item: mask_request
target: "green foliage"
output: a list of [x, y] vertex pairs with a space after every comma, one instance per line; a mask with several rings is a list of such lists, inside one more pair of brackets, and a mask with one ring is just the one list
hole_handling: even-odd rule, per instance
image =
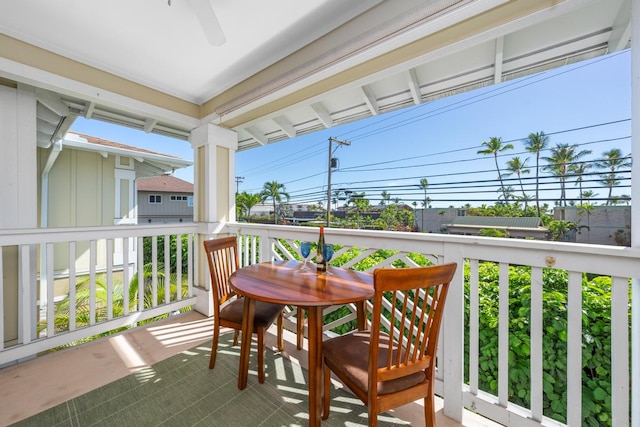
[[[188, 237], [185, 235], [181, 235], [181, 261], [182, 273], [185, 274], [188, 272]], [[172, 273], [176, 273], [177, 263], [177, 235], [170, 235], [170, 270]], [[151, 237], [145, 237], [143, 240], [143, 261], [146, 265], [151, 263], [153, 259], [152, 254], [152, 247], [153, 241]], [[157, 236], [157, 256], [158, 264], [164, 263], [164, 236]]]
[[[583, 346], [582, 350], [583, 386], [583, 425], [611, 426], [611, 335], [610, 326], [611, 296], [611, 278], [585, 275], [582, 286], [583, 302]], [[566, 422], [567, 408], [567, 307], [568, 275], [565, 270], [544, 269], [543, 276], [543, 408], [544, 415], [561, 422]], [[509, 266], [509, 375], [508, 384], [510, 401], [524, 407], [530, 407], [530, 332], [531, 268], [523, 266]], [[479, 266], [479, 389], [496, 394], [498, 386], [498, 317], [499, 265], [483, 261]], [[469, 266], [465, 265], [465, 321], [469, 322]], [[465, 377], [468, 381], [469, 330], [465, 334]]]
[[509, 234], [506, 230], [502, 230], [490, 228], [491, 229], [481, 229], [479, 233], [480, 236], [489, 237], [499, 237], [508, 238]]

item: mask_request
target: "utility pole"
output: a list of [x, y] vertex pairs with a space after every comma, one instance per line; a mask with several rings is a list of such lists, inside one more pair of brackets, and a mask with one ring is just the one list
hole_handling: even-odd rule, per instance
[[241, 176], [237, 176], [235, 177], [236, 185], [236, 194], [240, 193], [239, 192], [239, 184], [243, 182], [245, 178]]
[[329, 141], [328, 169], [328, 176], [327, 199], [327, 219], [326, 226], [329, 227], [330, 225], [331, 198], [331, 176], [332, 172], [333, 160], [332, 143], [335, 142], [340, 145], [348, 146], [352, 144], [347, 141], [342, 141], [330, 136]]

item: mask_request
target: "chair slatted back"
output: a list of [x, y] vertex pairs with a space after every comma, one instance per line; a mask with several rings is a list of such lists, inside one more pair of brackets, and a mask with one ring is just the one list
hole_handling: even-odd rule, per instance
[[237, 251], [237, 246], [236, 237], [227, 237], [218, 239], [204, 240], [204, 245], [210, 272], [214, 302], [214, 308], [217, 314], [219, 306], [235, 295], [230, 289], [228, 283], [228, 278], [238, 268], [239, 262]]
[[[391, 380], [421, 371], [427, 370], [428, 376], [432, 378], [441, 321], [449, 285], [458, 266], [454, 263], [433, 266], [401, 269], [386, 268], [374, 270], [374, 285], [375, 291], [371, 331], [370, 362], [369, 374], [370, 388], [377, 382]], [[386, 354], [386, 366], [375, 369], [378, 365], [378, 357], [383, 349]], [[394, 339], [380, 340], [381, 329]]]

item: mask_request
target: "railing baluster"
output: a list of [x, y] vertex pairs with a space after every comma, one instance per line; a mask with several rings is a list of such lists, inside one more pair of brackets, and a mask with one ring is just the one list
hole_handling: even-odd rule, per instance
[[630, 370], [629, 361], [629, 322], [628, 311], [629, 280], [621, 277], [612, 277], [611, 302], [611, 368], [612, 394], [611, 398], [612, 414], [612, 425], [618, 427], [629, 427], [629, 374]]
[[567, 361], [567, 425], [572, 426], [579, 426], [582, 422], [582, 310], [582, 275], [580, 272], [570, 271], [568, 283], [568, 307], [567, 320], [568, 324]]
[[54, 288], [55, 290], [54, 281], [54, 243], [47, 243], [45, 249], [47, 253], [46, 257], [47, 261], [46, 266], [46, 271], [43, 275], [41, 271], [41, 277], [46, 274], [46, 279], [47, 287], [46, 291], [45, 304], [43, 304], [41, 300], [40, 310], [46, 310], [46, 334], [49, 338], [55, 335], [55, 303]]
[[24, 344], [30, 343], [36, 335], [35, 332], [35, 321], [37, 321], [37, 315], [33, 312], [32, 307], [36, 307], [35, 301], [37, 297], [35, 291], [35, 285], [32, 289], [31, 278], [31, 258], [32, 249], [31, 245], [20, 245], [20, 282], [19, 286], [22, 290], [19, 302], [22, 308], [22, 315], [19, 320], [23, 323], [19, 335], [18, 340]]
[[478, 392], [478, 376], [479, 354], [479, 298], [478, 259], [469, 260], [470, 275], [469, 292], [470, 292], [469, 299], [470, 303], [469, 312], [469, 376], [470, 392], [476, 396]]
[[176, 237], [176, 300], [180, 301], [182, 298], [182, 240], [183, 236], [181, 234], [177, 234]]
[[170, 293], [170, 284], [171, 280], [170, 269], [170, 244], [171, 236], [165, 234], [164, 237], [164, 303], [169, 305], [171, 296]]
[[114, 298], [113, 273], [113, 250], [114, 248], [113, 239], [107, 239], [106, 244], [106, 259], [107, 263], [106, 267], [107, 293], [107, 320], [113, 320], [113, 302]]
[[77, 305], [76, 297], [76, 242], [70, 240], [68, 249], [69, 257], [69, 286], [69, 331], [76, 331], [76, 303]]
[[138, 289], [138, 312], [140, 313], [144, 311], [145, 278], [144, 271], [145, 270], [144, 261], [144, 255], [143, 251], [144, 241], [144, 237], [138, 237], [137, 242], [138, 249], [137, 254], [138, 255], [137, 260]]
[[158, 287], [158, 266], [157, 264], [158, 250], [157, 246], [158, 242], [157, 236], [153, 236], [152, 239], [152, 303], [152, 307], [157, 307]]
[[532, 267], [531, 272], [531, 296], [530, 319], [530, 364], [531, 386], [530, 400], [532, 416], [533, 420], [541, 422], [543, 414], [543, 269], [538, 267]]
[[129, 242], [130, 238], [124, 237], [122, 240], [123, 262], [122, 261], [123, 275], [123, 315], [128, 317], [129, 313], [129, 308], [131, 302], [129, 298], [130, 292], [130, 281], [129, 258]]
[[90, 297], [89, 302], [90, 314], [89, 325], [95, 325], [96, 321], [96, 265], [97, 261], [96, 246], [96, 240], [91, 240], [90, 243]]
[[194, 243], [193, 234], [187, 234], [187, 242], [188, 252], [187, 256], [188, 260], [187, 273], [187, 281], [188, 293], [189, 297], [193, 296], [194, 272], [196, 275], [195, 281], [198, 281], [197, 275], [198, 273], [198, 257], [195, 257], [193, 253], [194, 251]]
[[501, 262], [499, 265], [499, 288], [498, 341], [498, 401], [501, 406], [506, 407], [508, 402], [509, 348], [510, 350], [509, 341], [509, 264]]

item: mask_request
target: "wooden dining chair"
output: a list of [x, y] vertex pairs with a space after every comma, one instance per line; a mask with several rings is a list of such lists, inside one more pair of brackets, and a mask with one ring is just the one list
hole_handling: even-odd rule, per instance
[[[239, 267], [239, 260], [237, 252], [237, 243], [235, 237], [228, 237], [203, 241], [208, 263], [212, 286], [214, 317], [213, 336], [209, 369], [213, 369], [215, 365], [217, 349], [221, 327], [227, 327], [235, 330], [234, 345], [238, 345], [238, 332], [242, 330], [242, 324], [244, 308], [244, 299], [232, 291], [228, 284], [228, 277]], [[264, 383], [264, 333], [277, 319], [277, 346], [280, 351], [284, 350], [283, 329], [283, 312], [284, 306], [260, 301], [256, 301], [253, 330], [257, 335], [258, 363], [258, 378], [260, 383]]]
[[[434, 266], [399, 269], [386, 268], [374, 270], [374, 293], [373, 310], [370, 331], [359, 331], [325, 341], [323, 345], [324, 397], [322, 418], [327, 419], [329, 414], [331, 371], [368, 406], [369, 426], [376, 426], [378, 414], [422, 398], [424, 398], [425, 426], [435, 427], [434, 389], [434, 374], [437, 342], [448, 288], [457, 267], [455, 263]], [[389, 299], [389, 305], [385, 305], [383, 295]]]

